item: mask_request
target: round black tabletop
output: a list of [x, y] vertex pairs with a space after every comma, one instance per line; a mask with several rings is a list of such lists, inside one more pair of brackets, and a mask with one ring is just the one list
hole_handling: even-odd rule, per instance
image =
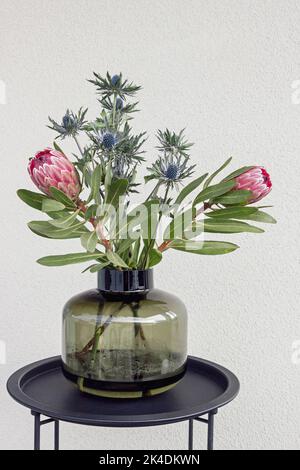
[[239, 382], [235, 375], [223, 367], [214, 363], [194, 357], [189, 357], [187, 371], [184, 377], [174, 388], [169, 391], [157, 396], [134, 399], [116, 399], [95, 397], [91, 395], [82, 394], [76, 387], [63, 376], [61, 369], [61, 357], [57, 356], [36, 362], [24, 367], [13, 374], [9, 379], [7, 385], [8, 393], [19, 403], [37, 413], [58, 420], [87, 425], [114, 427], [126, 427], [149, 426], [167, 424], [186, 420], [204, 415], [220, 408], [232, 401], [237, 395], [239, 391]]

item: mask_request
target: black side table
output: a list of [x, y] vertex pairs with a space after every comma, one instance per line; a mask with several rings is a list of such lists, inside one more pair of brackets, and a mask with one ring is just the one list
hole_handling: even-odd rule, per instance
[[[239, 391], [239, 381], [230, 371], [214, 363], [194, 357], [189, 357], [186, 375], [175, 388], [163, 394], [147, 398], [131, 399], [116, 399], [100, 398], [89, 395], [81, 394], [75, 386], [65, 379], [61, 371], [61, 357], [57, 356], [36, 362], [26, 366], [13, 374], [8, 380], [7, 387], [9, 394], [20, 404], [30, 409], [34, 419], [34, 450], [40, 450], [40, 430], [42, 425], [54, 422], [54, 449], [59, 450], [59, 421], [69, 422], [87, 425], [109, 427], [134, 427], [164, 425], [184, 421], [189, 421], [188, 449], [193, 450], [193, 426], [195, 420], [208, 425], [208, 437], [207, 450], [213, 450], [214, 425], [214, 418], [220, 408], [232, 401], [237, 395]], [[45, 415], [46, 419], [41, 420], [41, 415]]]

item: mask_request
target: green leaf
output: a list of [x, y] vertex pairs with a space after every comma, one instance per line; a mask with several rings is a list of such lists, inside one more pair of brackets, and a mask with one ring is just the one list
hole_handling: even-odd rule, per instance
[[61, 255], [56, 255], [48, 256], [38, 259], [37, 262], [42, 265], [47, 266], [62, 266], [66, 265], [79, 263], [101, 258], [103, 256], [101, 252], [90, 254], [92, 253], [81, 252], [83, 253], [73, 253]]
[[96, 231], [94, 231], [92, 232], [86, 233], [82, 235], [81, 236], [81, 243], [83, 247], [84, 248], [89, 252], [93, 253], [95, 251], [98, 241], [98, 237]]
[[102, 169], [101, 165], [98, 165], [93, 172], [91, 178], [91, 192], [89, 197], [87, 201], [87, 203], [94, 199], [96, 203], [100, 203], [100, 196], [99, 191], [101, 183], [102, 173]]
[[171, 240], [175, 238], [181, 237], [188, 228], [192, 226], [193, 219], [196, 215], [196, 208], [192, 207], [182, 212], [174, 217], [174, 218], [166, 228], [163, 235], [163, 240]]
[[54, 149], [60, 152], [64, 155], [65, 155], [64, 151], [63, 151], [59, 145], [58, 145], [56, 141], [53, 142], [53, 147], [56, 148]]
[[29, 206], [41, 211], [42, 209], [42, 204], [44, 200], [48, 199], [45, 195], [35, 192], [30, 191], [25, 189], [19, 189], [17, 192], [18, 197]]
[[129, 238], [121, 240], [118, 246], [118, 248], [117, 250], [119, 254], [121, 254], [127, 251], [135, 241], [136, 240], [132, 238]]
[[111, 163], [110, 161], [106, 167], [105, 172], [106, 170], [105, 177], [105, 183], [104, 181], [105, 189], [105, 194], [108, 194], [109, 188], [111, 184], [113, 173], [112, 175]]
[[148, 266], [146, 267], [150, 268], [158, 264], [162, 259], [162, 253], [158, 250], [154, 248], [152, 248], [149, 253]]
[[90, 266], [83, 271], [81, 272], [83, 273], [87, 271], [91, 271], [89, 272], [94, 273], [98, 272], [103, 269], [109, 265], [109, 262], [104, 262], [100, 263], [97, 263]]
[[65, 206], [72, 209], [76, 208], [76, 205], [66, 194], [55, 187], [50, 187], [50, 192], [53, 197], [56, 201], [60, 202]]
[[114, 206], [114, 207], [118, 207], [119, 203], [119, 198], [126, 193], [126, 192], [128, 185], [128, 180], [126, 179], [113, 179], [110, 185], [107, 193], [105, 202]]
[[[71, 214], [67, 214], [67, 215], [62, 217], [62, 216], [59, 217], [49, 221], [49, 223], [55, 227], [60, 228], [66, 228], [72, 226], [76, 220], [77, 216], [78, 216], [79, 210], [77, 210], [77, 211]], [[79, 223], [79, 219], [77, 222]]]
[[260, 210], [257, 211], [257, 212], [248, 217], [248, 220], [252, 220], [257, 222], [266, 223], [275, 224], [277, 223], [276, 219], [272, 217], [272, 216], [265, 212]]
[[239, 204], [247, 203], [247, 202], [252, 195], [252, 192], [247, 190], [234, 190], [215, 199], [214, 203], [220, 203], [224, 205]]
[[255, 214], [258, 210], [257, 208], [253, 207], [245, 207], [237, 206], [235, 207], [231, 207], [223, 209], [216, 210], [209, 212], [205, 213], [206, 216], [213, 218], [219, 218], [226, 219], [224, 218], [243, 219], [248, 219], [248, 216]]
[[193, 181], [190, 183], [184, 188], [182, 190], [179, 194], [175, 202], [175, 204], [181, 204], [182, 201], [193, 191], [197, 188], [198, 188], [208, 175], [208, 173], [206, 173]]
[[132, 254], [130, 265], [131, 267], [133, 266], [137, 266], [139, 258], [140, 249], [141, 243], [141, 237], [136, 240], [135, 241]]
[[204, 185], [204, 189], [209, 186], [212, 181], [221, 171], [227, 167], [232, 160], [232, 157], [229, 158], [229, 159], [225, 161], [225, 163], [210, 176], [207, 180]]
[[52, 199], [47, 199], [47, 198], [43, 200], [42, 205], [42, 211], [46, 213], [51, 212], [60, 211], [65, 209], [65, 205], [62, 203]]
[[128, 268], [128, 266], [117, 253], [111, 251], [107, 251], [106, 254], [107, 259], [115, 266], [118, 267]]
[[197, 205], [198, 204], [207, 200], [213, 199], [226, 193], [232, 189], [235, 185], [235, 181], [227, 181], [214, 185], [210, 186], [200, 192], [193, 202], [193, 206]]
[[78, 238], [84, 233], [88, 231], [84, 226], [82, 222], [78, 223], [66, 228], [60, 228], [53, 226], [51, 222], [45, 221], [32, 221], [27, 224], [31, 231], [38, 235], [49, 238], [58, 239]]
[[220, 255], [230, 253], [234, 251], [240, 247], [235, 244], [227, 242], [217, 241], [191, 241], [179, 240], [175, 240], [170, 244], [170, 248], [191, 253], [205, 255]]
[[93, 217], [96, 217], [98, 208], [99, 206], [96, 204], [91, 204], [93, 205], [89, 206], [85, 213], [85, 219], [88, 220]]
[[235, 220], [225, 219], [205, 219], [207, 220], [200, 221], [196, 223], [197, 228], [201, 228], [203, 232], [222, 233], [241, 233], [245, 232], [254, 233], [263, 233], [264, 231], [262, 229], [249, 224], [248, 223]]
[[245, 166], [241, 168], [240, 168], [237, 170], [236, 170], [227, 176], [223, 181], [227, 181], [231, 179], [235, 178], [239, 176], [245, 172], [255, 167], [253, 166]]

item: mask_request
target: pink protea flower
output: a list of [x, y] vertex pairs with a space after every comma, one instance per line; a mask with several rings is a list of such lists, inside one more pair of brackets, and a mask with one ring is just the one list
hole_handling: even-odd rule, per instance
[[65, 193], [71, 200], [76, 200], [81, 190], [81, 188], [77, 172], [74, 166], [63, 153], [49, 148], [36, 153], [35, 157], [31, 159], [28, 165], [28, 171], [34, 184], [46, 195], [50, 195], [50, 187], [53, 186]]
[[255, 166], [235, 178], [236, 184], [233, 190], [248, 190], [252, 191], [252, 195], [246, 203], [254, 203], [265, 197], [271, 190], [272, 184], [269, 173], [262, 167], [258, 166]]

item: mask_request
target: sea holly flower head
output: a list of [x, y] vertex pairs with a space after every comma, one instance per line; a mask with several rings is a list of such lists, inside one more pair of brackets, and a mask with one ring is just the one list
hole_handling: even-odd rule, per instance
[[80, 108], [79, 112], [76, 114], [69, 110], [68, 109], [63, 117], [61, 124], [57, 123], [55, 120], [50, 117], [49, 118], [51, 125], [49, 128], [57, 132], [62, 139], [68, 136], [73, 137], [77, 135], [81, 130], [83, 130], [86, 123], [85, 117], [87, 109], [83, 110]]
[[177, 177], [179, 171], [179, 167], [175, 164], [172, 164], [171, 162], [167, 168], [165, 174], [166, 178], [167, 178], [172, 181], [175, 181]]
[[111, 83], [112, 81], [113, 86], [116, 86], [118, 83], [120, 79], [120, 76], [116, 74], [117, 75], [114, 75], [111, 79]]
[[116, 100], [116, 109], [118, 110], [122, 110], [124, 105], [124, 102], [123, 101], [119, 96]]
[[160, 156], [152, 166], [147, 168], [150, 173], [146, 178], [146, 180], [156, 179], [163, 183], [167, 184], [173, 187], [175, 183], [182, 183], [182, 181], [192, 175], [194, 171], [195, 165], [189, 165], [189, 159], [185, 157], [179, 156], [167, 155], [163, 155], [165, 156]]
[[116, 134], [115, 134], [111, 132], [104, 132], [101, 137], [103, 146], [106, 150], [111, 150], [116, 144], [118, 140]]
[[195, 165], [189, 165], [189, 158], [188, 149], [193, 145], [184, 138], [183, 130], [178, 134], [167, 129], [164, 131], [158, 131], [157, 137], [159, 141], [158, 148], [161, 154], [153, 165], [147, 168], [151, 175], [146, 176], [146, 181], [156, 179], [172, 187], [176, 184], [181, 182], [186, 178], [192, 175], [194, 171]]
[[55, 187], [65, 193], [71, 200], [76, 200], [81, 190], [81, 186], [79, 180], [77, 172], [74, 166], [62, 152], [48, 148], [47, 149], [37, 152], [33, 158], [30, 161], [28, 165], [28, 171], [32, 180], [39, 190], [49, 196], [51, 195], [50, 190], [51, 187]]

